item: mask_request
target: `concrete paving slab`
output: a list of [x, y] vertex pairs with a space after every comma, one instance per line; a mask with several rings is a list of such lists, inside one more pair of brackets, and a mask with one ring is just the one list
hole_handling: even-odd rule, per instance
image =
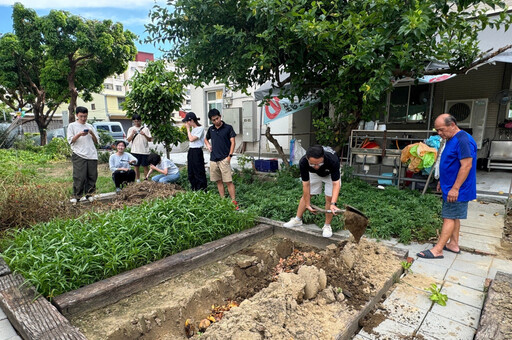
[[0, 309], [0, 320], [7, 319], [7, 317], [3, 311], [1, 307]]
[[[502, 204], [491, 203], [487, 203], [475, 201], [470, 201], [468, 205], [468, 213], [479, 211], [483, 213], [493, 214], [497, 212], [503, 215], [505, 212], [504, 205]], [[506, 186], [510, 185], [510, 175], [508, 178], [508, 185]]]
[[408, 337], [412, 337], [415, 330], [414, 328], [406, 325], [402, 324], [390, 319], [386, 319], [376, 327], [369, 333], [362, 329], [359, 333], [359, 335], [372, 340], [394, 340]]
[[[483, 277], [487, 277], [488, 272], [490, 267], [490, 263], [489, 265], [482, 265], [472, 262], [465, 261], [461, 259], [457, 258], [456, 259], [451, 268], [459, 271]], [[463, 252], [459, 255], [463, 255], [467, 252]]]
[[424, 261], [415, 261], [410, 269], [415, 273], [421, 274], [428, 277], [431, 277], [438, 280], [443, 280], [446, 273], [448, 269], [448, 267], [439, 266], [434, 263], [437, 261], [441, 261], [445, 259], [433, 259], [428, 261], [430, 262]]
[[445, 276], [445, 280], [452, 283], [457, 284], [474, 289], [479, 291], [483, 291], [486, 278], [487, 277], [479, 276], [467, 273], [451, 268], [450, 268]]
[[387, 318], [395, 321], [402, 324], [407, 325], [416, 329], [420, 326], [428, 312], [428, 309], [421, 309], [413, 305], [403, 302], [395, 303], [382, 304], [382, 305], [388, 313]]
[[460, 243], [463, 238], [465, 239], [476, 240], [479, 242], [491, 244], [495, 246], [499, 246], [501, 243], [501, 235], [497, 237], [485, 234], [480, 234], [469, 232], [462, 232], [461, 230], [460, 237]]
[[10, 322], [6, 319], [2, 320], [0, 320], [0, 340], [6, 340], [13, 337], [17, 336], [17, 334]]
[[471, 327], [476, 330], [478, 327], [481, 311], [481, 309], [461, 303], [457, 301], [448, 299], [446, 306], [442, 306], [434, 302], [431, 312], [447, 318], [453, 321], [456, 321], [464, 325]]
[[383, 306], [387, 308], [402, 304], [406, 304], [417, 307], [422, 310], [427, 311], [431, 308], [432, 302], [429, 298], [428, 294], [425, 290], [414, 288], [407, 284], [399, 284], [386, 300], [383, 302]]
[[506, 273], [511, 273], [512, 275], [512, 261], [494, 258], [490, 268], [489, 270], [488, 277], [492, 279], [494, 279], [496, 275], [496, 272], [499, 271]]
[[496, 255], [497, 254], [496, 245], [490, 245], [484, 242], [480, 242], [472, 238], [467, 237], [465, 238], [461, 235], [459, 242], [460, 247], [464, 250], [469, 250], [481, 252], [489, 254]]
[[358, 334], [351, 339], [353, 340], [368, 340], [370, 339], [362, 336], [363, 335]]
[[12, 337], [6, 340], [24, 340], [19, 336], [16, 336]]
[[471, 236], [466, 234], [483, 235], [497, 238], [501, 238], [503, 233], [503, 228], [480, 228], [465, 226], [461, 226], [461, 233], [469, 236]]
[[476, 265], [489, 267], [491, 265], [493, 258], [489, 256], [485, 256], [466, 252], [462, 252], [458, 255], [457, 260], [459, 260], [466, 261]]
[[411, 243], [407, 245], [402, 243], [398, 243], [394, 246], [403, 249], [405, 249], [409, 251], [409, 257], [417, 258], [417, 253], [427, 249], [429, 249], [430, 244], [427, 244]]
[[428, 313], [428, 314], [420, 328], [417, 334], [424, 337], [425, 339], [448, 340], [473, 340], [475, 332], [476, 331], [472, 328], [434, 313]]
[[456, 284], [449, 282], [445, 282], [441, 290], [441, 293], [446, 294], [450, 300], [457, 301], [480, 309], [482, 308], [485, 296], [483, 292]]
[[405, 283], [403, 284], [409, 285], [421, 291], [425, 291], [433, 283], [440, 285], [443, 283], [443, 279], [434, 279], [436, 278], [426, 276], [422, 274], [409, 271], [406, 275], [401, 278], [400, 283]]

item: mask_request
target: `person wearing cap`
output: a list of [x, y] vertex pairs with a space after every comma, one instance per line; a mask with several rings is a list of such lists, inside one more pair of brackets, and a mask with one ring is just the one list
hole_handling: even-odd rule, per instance
[[197, 118], [194, 112], [188, 112], [182, 121], [185, 125], [189, 142], [189, 149], [187, 155], [187, 162], [188, 178], [191, 185], [191, 189], [194, 191], [202, 190], [206, 190], [207, 186], [207, 183], [205, 171], [203, 150], [205, 134], [204, 127], [197, 121], [201, 118]]
[[[225, 197], [225, 193], [224, 184], [226, 184], [228, 191], [233, 203], [237, 206], [237, 203], [235, 199], [235, 187], [232, 181], [231, 159], [232, 159], [235, 146], [235, 140], [236, 134], [232, 126], [222, 121], [220, 112], [216, 109], [211, 109], [208, 113], [208, 118], [212, 121], [213, 125], [208, 128], [205, 139], [205, 145], [211, 153], [210, 158], [210, 180], [216, 182], [219, 193], [221, 197]], [[207, 141], [211, 139], [211, 143]]]
[[137, 159], [131, 154], [125, 151], [126, 145], [125, 141], [119, 140], [121, 141], [116, 141], [116, 153], [112, 154], [109, 159], [109, 167], [112, 172], [112, 178], [114, 182], [116, 189], [117, 193], [121, 191], [121, 187], [131, 182], [135, 182], [135, 170], [131, 169], [131, 165], [135, 165], [137, 163]]
[[132, 117], [132, 122], [133, 126], [128, 129], [127, 136], [128, 136], [127, 141], [131, 143], [131, 151], [133, 156], [137, 159], [137, 163], [134, 168], [136, 179], [138, 183], [140, 180], [140, 166], [142, 166], [144, 170], [144, 174], [147, 175], [149, 171], [149, 164], [147, 158], [150, 153], [149, 144], [152, 140], [152, 136], [150, 130], [146, 126], [142, 126], [141, 121], [141, 116], [138, 114], [134, 114]]

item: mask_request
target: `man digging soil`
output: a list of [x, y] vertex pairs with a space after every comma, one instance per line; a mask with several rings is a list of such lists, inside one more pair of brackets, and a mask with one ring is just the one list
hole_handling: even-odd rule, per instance
[[[285, 223], [284, 227], [289, 228], [303, 225], [302, 217], [306, 209], [313, 213], [317, 212], [311, 205], [311, 195], [321, 194], [322, 188], [322, 184], [325, 184], [325, 209], [335, 213], [339, 210], [336, 205], [341, 186], [340, 175], [340, 163], [337, 155], [321, 146], [317, 145], [311, 147], [307, 150], [306, 155], [301, 158], [299, 165], [303, 189], [303, 193], [297, 211], [296, 217], [291, 218], [289, 222]], [[330, 224], [333, 217], [333, 213], [326, 213], [325, 223], [322, 229], [322, 235], [327, 238], [332, 236], [332, 229]]]

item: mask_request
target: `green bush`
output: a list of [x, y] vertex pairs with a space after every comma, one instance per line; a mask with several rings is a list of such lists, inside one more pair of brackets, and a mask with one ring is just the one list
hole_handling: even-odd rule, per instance
[[43, 148], [46, 153], [51, 156], [52, 160], [63, 160], [71, 157], [72, 153], [71, 148], [69, 144], [66, 139], [62, 138], [54, 138], [47, 144]]

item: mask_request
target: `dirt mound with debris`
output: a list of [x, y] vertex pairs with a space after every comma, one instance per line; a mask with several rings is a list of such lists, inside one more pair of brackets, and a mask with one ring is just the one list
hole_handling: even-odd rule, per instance
[[133, 183], [125, 187], [116, 197], [110, 206], [114, 209], [121, 208], [124, 206], [140, 205], [143, 201], [161, 198], [165, 198], [175, 196], [179, 192], [185, 192], [178, 184], [158, 183], [151, 181], [143, 181], [138, 183]]

